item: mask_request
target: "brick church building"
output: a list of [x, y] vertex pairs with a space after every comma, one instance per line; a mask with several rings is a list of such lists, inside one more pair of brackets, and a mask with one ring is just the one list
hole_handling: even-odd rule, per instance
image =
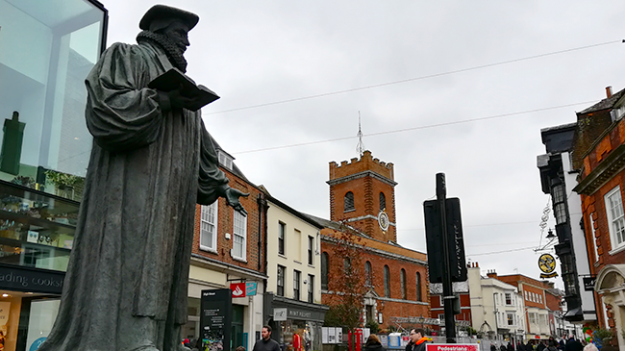
[[328, 275], [334, 271], [344, 269], [344, 258], [335, 253], [336, 247], [332, 238], [342, 228], [341, 223], [346, 224], [361, 238], [357, 245], [363, 246], [362, 266], [358, 269], [367, 275], [368, 292], [365, 296], [364, 307], [361, 320], [363, 325], [370, 321], [378, 322], [381, 329], [398, 328], [422, 327], [418, 320], [429, 317], [429, 292], [426, 254], [403, 247], [397, 241], [395, 197], [395, 185], [393, 164], [383, 162], [372, 156], [370, 151], [364, 151], [360, 158], [352, 158], [350, 162], [344, 161], [339, 165], [332, 161], [329, 166], [330, 205], [330, 220], [311, 217], [325, 227], [321, 231], [321, 270], [322, 299], [324, 304], [333, 292], [328, 290]]

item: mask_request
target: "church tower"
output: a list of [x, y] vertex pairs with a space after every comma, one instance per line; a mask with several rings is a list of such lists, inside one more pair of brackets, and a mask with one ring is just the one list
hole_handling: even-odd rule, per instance
[[363, 151], [360, 159], [352, 158], [349, 163], [343, 160], [339, 166], [336, 162], [330, 162], [329, 173], [330, 197], [331, 221], [347, 220], [350, 225], [376, 240], [397, 242], [395, 221], [396, 217], [394, 187], [398, 184], [394, 181], [393, 164], [382, 162], [372, 156], [370, 151]]

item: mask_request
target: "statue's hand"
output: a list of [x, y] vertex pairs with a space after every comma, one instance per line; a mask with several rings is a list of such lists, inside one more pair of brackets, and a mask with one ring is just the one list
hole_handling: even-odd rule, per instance
[[247, 216], [247, 212], [241, 204], [239, 200], [239, 197], [248, 197], [250, 193], [244, 193], [236, 189], [231, 188], [227, 188], [225, 194], [225, 198], [227, 202], [228, 205], [232, 207], [237, 211], [246, 216]]
[[169, 99], [170, 104], [173, 109], [179, 109], [186, 108], [196, 103], [199, 97], [190, 97], [184, 94], [182, 87], [175, 90], [172, 90], [166, 93]]

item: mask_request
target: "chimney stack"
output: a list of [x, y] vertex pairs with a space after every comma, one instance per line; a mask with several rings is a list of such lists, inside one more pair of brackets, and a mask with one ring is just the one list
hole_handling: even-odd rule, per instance
[[490, 270], [489, 272], [488, 270], [487, 277], [490, 278], [497, 278], [497, 274], [495, 270]]
[[610, 86], [608, 86], [604, 89], [606, 89], [606, 93], [608, 99], [609, 98], [612, 96], [612, 87]]

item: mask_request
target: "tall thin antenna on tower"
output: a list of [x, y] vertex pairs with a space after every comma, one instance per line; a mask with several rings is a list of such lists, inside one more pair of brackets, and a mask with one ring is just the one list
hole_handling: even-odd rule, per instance
[[359, 141], [357, 145], [356, 151], [358, 152], [359, 156], [362, 156], [365, 150], [365, 148], [364, 144], [362, 140], [363, 134], [361, 128], [361, 122], [360, 111], [358, 112], [359, 116], [359, 129], [357, 135]]

